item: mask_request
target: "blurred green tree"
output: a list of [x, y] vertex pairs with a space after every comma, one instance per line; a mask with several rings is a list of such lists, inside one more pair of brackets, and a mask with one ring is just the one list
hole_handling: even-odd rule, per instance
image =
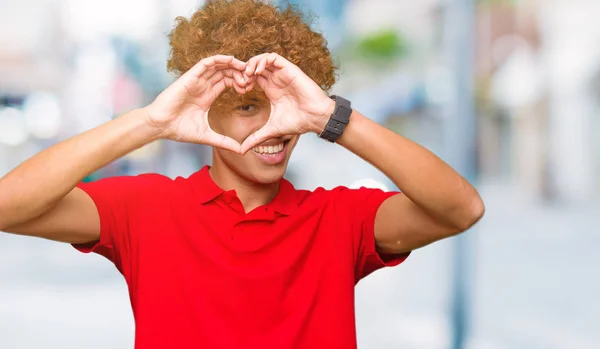
[[397, 59], [406, 55], [409, 49], [408, 41], [397, 30], [391, 29], [388, 29], [379, 31], [359, 39], [355, 47], [355, 52], [359, 57], [376, 60], [392, 60]]

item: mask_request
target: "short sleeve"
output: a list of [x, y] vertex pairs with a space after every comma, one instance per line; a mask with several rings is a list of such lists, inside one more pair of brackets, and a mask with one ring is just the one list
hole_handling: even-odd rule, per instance
[[148, 188], [152, 186], [152, 178], [149, 174], [140, 176], [127, 176], [111, 177], [88, 183], [81, 183], [77, 186], [88, 194], [96, 206], [100, 220], [100, 239], [94, 243], [73, 245], [78, 250], [84, 253], [93, 252], [102, 255], [114, 263], [121, 273], [125, 272], [122, 268], [131, 264], [131, 252], [137, 241], [136, 233], [132, 227], [132, 221], [141, 215], [143, 209], [144, 195]]
[[350, 215], [350, 227], [353, 240], [355, 267], [355, 280], [356, 282], [380, 268], [396, 266], [403, 262], [407, 258], [410, 253], [398, 255], [381, 254], [377, 252], [374, 232], [375, 218], [378, 210], [382, 203], [388, 198], [399, 193], [397, 192], [385, 192], [379, 189], [362, 188], [358, 189], [350, 189], [341, 187], [339, 194], [339, 199], [343, 207]]

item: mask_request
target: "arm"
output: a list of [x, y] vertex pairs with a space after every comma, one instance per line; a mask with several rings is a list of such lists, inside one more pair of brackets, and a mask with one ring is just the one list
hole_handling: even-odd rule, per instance
[[[387, 253], [404, 253], [466, 230], [483, 215], [484, 206], [476, 190], [463, 178], [449, 166], [432, 153], [415, 143], [375, 123], [354, 110], [350, 121], [338, 143], [379, 169], [391, 179], [403, 193], [386, 199], [378, 209], [375, 220], [375, 237], [378, 250]], [[252, 58], [248, 63], [246, 75], [262, 89], [271, 101], [271, 115], [266, 125], [248, 137], [242, 145], [242, 153], [263, 141], [288, 134], [321, 133], [334, 109], [335, 104], [314, 81], [307, 76], [296, 66], [277, 54], [269, 53]]]
[[[385, 253], [401, 253], [410, 251], [466, 230], [480, 219], [484, 212], [484, 204], [474, 187], [448, 165], [431, 152], [419, 145], [391, 131], [367, 118], [358, 112], [353, 111], [350, 121], [338, 143], [376, 167], [391, 179], [402, 192], [385, 200], [377, 211], [375, 222], [375, 237], [378, 250]], [[315, 121], [315, 132], [321, 132], [328, 120], [328, 116]]]
[[158, 96], [154, 102], [147, 107], [130, 112], [89, 131], [52, 146], [31, 158], [0, 179], [0, 230], [72, 243], [85, 243], [98, 240], [100, 232], [100, 222], [97, 210], [91, 198], [76, 186], [84, 177], [109, 163], [142, 146], [160, 138], [218, 146], [236, 152], [240, 152], [240, 145], [230, 138], [217, 134], [210, 129], [208, 122], [208, 110], [216, 98], [228, 87], [234, 88], [240, 93], [245, 93], [242, 72], [246, 64], [230, 56], [213, 56], [200, 61]]
[[29, 159], [0, 179], [0, 230], [19, 234], [36, 236], [71, 243], [82, 243], [98, 240], [100, 227], [98, 214], [91, 198], [76, 186], [84, 177], [107, 164], [155, 139], [158, 132], [147, 123], [143, 110], [135, 110], [91, 130], [50, 147]]

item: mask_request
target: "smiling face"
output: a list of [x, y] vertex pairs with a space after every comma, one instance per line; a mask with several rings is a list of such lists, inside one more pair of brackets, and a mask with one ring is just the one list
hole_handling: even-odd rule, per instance
[[[302, 11], [292, 6], [286, 8], [273, 6], [270, 2], [259, 0], [213, 0], [205, 2], [189, 19], [178, 17], [176, 25], [169, 35], [171, 51], [167, 64], [168, 70], [178, 75], [183, 74], [204, 58], [219, 54], [231, 55], [242, 61], [247, 61], [253, 57], [268, 52], [278, 53], [297, 66], [325, 91], [329, 91], [336, 81], [335, 66], [323, 35], [312, 30]], [[264, 142], [263, 148], [254, 149], [243, 156], [219, 149], [214, 149], [213, 164], [255, 183], [274, 183], [283, 176], [293, 149], [298, 141], [298, 136], [289, 136]], [[241, 98], [235, 98], [220, 106], [215, 105], [209, 113], [209, 122], [214, 131], [227, 135], [241, 143], [253, 132], [259, 129], [268, 121], [270, 106], [264, 95], [253, 102], [248, 94]], [[284, 141], [283, 154], [267, 155], [256, 154], [278, 150], [267, 146]]]
[[[290, 135], [267, 140], [244, 155], [240, 155], [223, 149], [213, 148], [213, 166], [224, 166], [237, 175], [253, 183], [266, 184], [274, 183], [283, 177], [293, 150], [299, 139], [299, 135]], [[269, 119], [270, 111], [270, 104], [262, 91], [252, 91], [246, 95], [224, 96], [218, 100], [209, 112], [209, 122], [214, 131], [232, 138], [241, 144], [247, 137], [265, 125]]]

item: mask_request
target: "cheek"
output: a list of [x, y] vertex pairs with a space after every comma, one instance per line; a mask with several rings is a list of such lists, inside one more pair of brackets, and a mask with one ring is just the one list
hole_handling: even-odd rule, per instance
[[249, 120], [246, 118], [241, 118], [237, 116], [229, 114], [223, 113], [216, 113], [211, 114], [209, 110], [209, 124], [212, 129], [216, 132], [223, 135], [230, 137], [239, 142], [243, 139], [244, 133], [248, 126]]
[[263, 127], [267, 122], [269, 118], [269, 113], [261, 111], [256, 114], [251, 116], [241, 116], [233, 117], [233, 122], [229, 125], [232, 132], [237, 138], [231, 137], [239, 141], [246, 139], [250, 135]]
[[223, 134], [226, 129], [226, 122], [225, 117], [222, 113], [218, 112], [215, 107], [215, 109], [210, 109], [208, 115], [208, 122], [211, 129], [218, 133]]
[[257, 123], [255, 119], [251, 117], [234, 117], [228, 128], [230, 134], [228, 134], [230, 137], [241, 143], [254, 131], [251, 131], [255, 128]]

